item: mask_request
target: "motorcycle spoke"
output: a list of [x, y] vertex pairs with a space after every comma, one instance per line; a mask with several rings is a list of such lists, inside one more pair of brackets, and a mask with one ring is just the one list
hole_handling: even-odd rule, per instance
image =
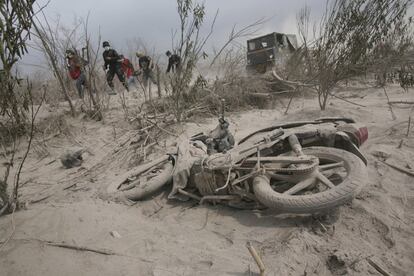
[[323, 184], [329, 188], [334, 188], [335, 186], [326, 176], [319, 172], [317, 174], [317, 179]]
[[329, 164], [319, 165], [319, 170], [323, 171], [336, 168], [341, 167], [345, 164], [342, 162], [336, 162], [338, 163], [333, 163]]
[[299, 182], [295, 185], [289, 189], [282, 193], [288, 195], [293, 195], [304, 189], [305, 189], [314, 184], [316, 179], [313, 177], [309, 178], [308, 178]]

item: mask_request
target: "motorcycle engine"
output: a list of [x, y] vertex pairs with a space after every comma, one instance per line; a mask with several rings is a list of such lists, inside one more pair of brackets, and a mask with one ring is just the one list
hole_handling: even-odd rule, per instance
[[226, 183], [227, 177], [221, 170], [211, 170], [202, 166], [201, 164], [196, 164], [191, 168], [190, 177], [190, 182], [195, 185], [197, 189], [202, 196], [211, 195], [222, 195], [227, 194], [227, 190], [223, 189], [216, 192], [217, 189], [222, 187]]

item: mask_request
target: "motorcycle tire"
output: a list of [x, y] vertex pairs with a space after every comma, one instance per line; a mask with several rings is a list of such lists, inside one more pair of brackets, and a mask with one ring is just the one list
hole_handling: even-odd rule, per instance
[[150, 172], [157, 168], [157, 173], [146, 181], [141, 183], [140, 175], [141, 177], [148, 173], [148, 171], [142, 174], [137, 176], [138, 178], [127, 185], [133, 187], [126, 190], [118, 190], [115, 195], [116, 197], [121, 198], [126, 198], [130, 200], [136, 201], [144, 199], [152, 195], [159, 190], [172, 179], [172, 174], [174, 167], [171, 162], [166, 162], [151, 169]]
[[325, 147], [311, 147], [302, 149], [305, 155], [315, 156], [321, 159], [331, 160], [337, 162], [343, 162], [343, 166], [347, 171], [347, 177], [340, 183], [334, 187], [316, 194], [294, 195], [289, 195], [277, 192], [273, 190], [270, 184], [270, 180], [267, 176], [263, 175], [256, 177], [253, 181], [253, 188], [255, 195], [260, 202], [269, 208], [286, 213], [299, 213], [304, 214], [325, 212], [351, 201], [360, 190], [367, 180], [367, 172], [366, 167], [362, 160], [355, 155], [351, 153], [341, 149]]

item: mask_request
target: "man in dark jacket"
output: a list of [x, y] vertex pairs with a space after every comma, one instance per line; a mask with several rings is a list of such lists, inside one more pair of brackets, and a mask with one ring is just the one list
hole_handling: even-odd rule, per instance
[[151, 80], [153, 84], [157, 84], [156, 80], [155, 79], [153, 71], [154, 65], [150, 57], [145, 55], [141, 53], [136, 53], [136, 57], [137, 56], [139, 60], [138, 59], [139, 66], [141, 71], [137, 74], [141, 74], [142, 72], [144, 86], [147, 87], [148, 83], [148, 80]]
[[169, 51], [167, 51], [166, 54], [169, 59], [167, 68], [166, 73], [169, 73], [172, 68], [172, 72], [176, 72], [180, 67], [181, 59], [177, 54], [173, 54]]
[[114, 86], [113, 81], [114, 75], [116, 74], [119, 80], [123, 85], [126, 89], [128, 92], [129, 90], [128, 85], [125, 80], [124, 74], [122, 70], [121, 64], [121, 60], [118, 54], [115, 50], [111, 48], [109, 42], [105, 41], [103, 43], [103, 47], [105, 50], [103, 53], [104, 65], [104, 69], [106, 73], [107, 82], [113, 91], [114, 90]]

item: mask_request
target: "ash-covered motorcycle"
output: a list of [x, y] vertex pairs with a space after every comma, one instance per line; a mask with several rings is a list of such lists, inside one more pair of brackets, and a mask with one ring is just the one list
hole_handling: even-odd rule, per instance
[[314, 213], [328, 211], [352, 200], [367, 180], [366, 160], [359, 148], [368, 138], [367, 128], [348, 118], [322, 118], [314, 120], [279, 124], [258, 130], [241, 139], [237, 144], [228, 129], [229, 123], [221, 116], [218, 126], [208, 134], [197, 134], [179, 145], [171, 152], [160, 158], [126, 173], [121, 182], [111, 184], [106, 191], [118, 197], [133, 200], [140, 200], [150, 195], [172, 180], [173, 186], [168, 198], [184, 200], [195, 200], [202, 204], [208, 202], [226, 204], [237, 208], [252, 209], [271, 208], [280, 212], [297, 213]]

